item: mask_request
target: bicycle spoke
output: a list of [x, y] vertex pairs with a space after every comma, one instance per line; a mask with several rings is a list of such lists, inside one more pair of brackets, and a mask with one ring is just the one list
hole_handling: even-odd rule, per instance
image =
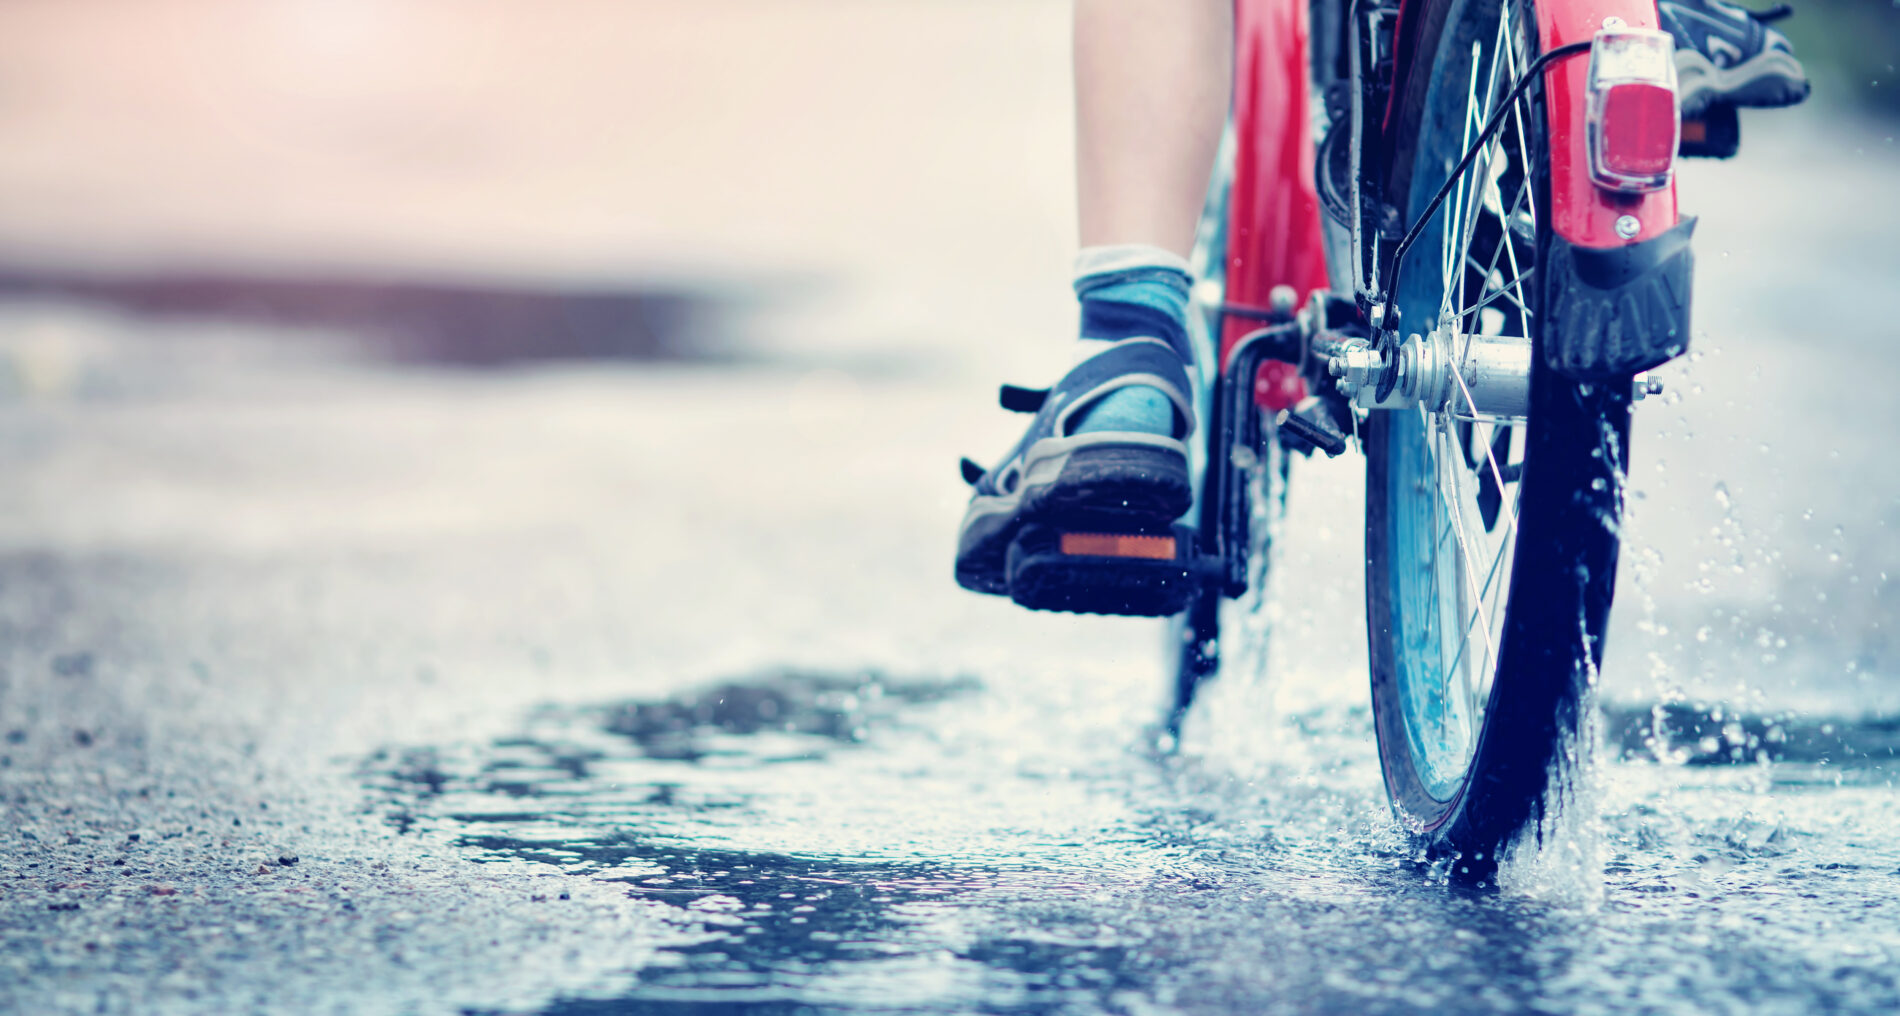
[[[1449, 416], [1440, 414], [1436, 424], [1420, 406], [1421, 420], [1429, 437], [1428, 450], [1432, 475], [1437, 482], [1433, 509], [1434, 531], [1443, 532], [1437, 524], [1440, 508], [1445, 512], [1446, 526], [1454, 537], [1459, 556], [1454, 564], [1464, 581], [1460, 596], [1470, 595], [1477, 611], [1482, 612], [1485, 601], [1483, 591], [1477, 587], [1475, 575], [1479, 572], [1464, 519], [1463, 502], [1467, 492], [1459, 480], [1455, 457], [1442, 454], [1442, 442], [1451, 440]], [[1443, 535], [1434, 540], [1431, 576], [1431, 602], [1437, 603], [1442, 594], [1439, 579], [1442, 566], [1437, 558]], [[1492, 634], [1488, 627], [1483, 632], [1485, 639], [1485, 657], [1482, 664], [1483, 672], [1488, 674], [1492, 662], [1496, 657]], [[1461, 681], [1470, 682], [1469, 669], [1460, 673]], [[1515, 535], [1515, 512], [1510, 527], [1511, 538]], [[1451, 676], [1448, 668], [1444, 676], [1448, 682]], [[1506, 546], [1515, 540], [1507, 537]], [[1468, 639], [1468, 629], [1462, 635]], [[1462, 648], [1456, 658], [1462, 658]]]
[[[1434, 535], [1430, 548], [1430, 558], [1427, 563], [1430, 583], [1428, 597], [1428, 602], [1435, 604], [1439, 601], [1439, 552], [1450, 532], [1451, 521], [1448, 515], [1444, 517], [1442, 527], [1440, 523], [1440, 509], [1443, 498], [1434, 498], [1432, 502], [1432, 530]], [[1435, 489], [1439, 470], [1439, 458], [1435, 440], [1428, 440], [1426, 447]], [[1419, 411], [1426, 435], [1432, 435], [1430, 419], [1421, 405]]]
[[[1462, 299], [1463, 278], [1456, 252], [1468, 245], [1465, 236], [1472, 176], [1467, 175], [1459, 179], [1454, 188], [1441, 243], [1441, 294], [1451, 294], [1456, 274], [1460, 303]], [[1475, 39], [1472, 44], [1470, 73], [1467, 80], [1465, 114], [1462, 130], [1462, 147], [1469, 149], [1475, 137], [1483, 130], [1484, 115], [1479, 109], [1477, 94], [1481, 48]]]
[[1504, 245], [1504, 249], [1511, 262], [1513, 285], [1518, 289], [1518, 295], [1514, 301], [1528, 320], [1532, 313], [1528, 307], [1522, 288], [1524, 278], [1528, 273], [1519, 266], [1515, 246], [1507, 241]]
[[[1498, 553], [1494, 556], [1480, 594], [1488, 592], [1505, 558], [1511, 551], [1514, 544], [1508, 540], [1500, 544]], [[1457, 654], [1454, 656], [1452, 666], [1456, 667], [1469, 644], [1471, 629], [1485, 613], [1483, 601], [1473, 610], [1471, 619], [1466, 623]], [[1489, 623], [1495, 623], [1495, 605], [1503, 600], [1501, 596], [1493, 600], [1493, 612]]]
[[[1520, 159], [1519, 166], [1526, 171], [1532, 165], [1527, 146], [1527, 133], [1524, 121], [1524, 107], [1531, 100], [1528, 93], [1513, 104], [1512, 113], [1515, 129], [1514, 133]], [[1502, 47], [1509, 70], [1513, 88], [1520, 77], [1517, 49], [1513, 38]], [[1502, 21], [1505, 26], [1511, 25], [1511, 13], [1508, 4], [1503, 9]], [[1530, 218], [1533, 232], [1536, 224], [1534, 206], [1528, 206], [1526, 211]]]
[[[1507, 250], [1511, 250], [1513, 257], [1512, 267], [1521, 297], [1521, 286], [1525, 273], [1519, 273], [1515, 263], [1513, 237], [1508, 225], [1509, 221], [1524, 205], [1525, 198], [1530, 194], [1526, 183], [1520, 183], [1511, 208], [1502, 218], [1499, 244], [1493, 250], [1491, 260], [1482, 270], [1488, 289], [1490, 276], [1497, 271], [1498, 261]], [[1459, 312], [1461, 318], [1475, 312], [1490, 303], [1497, 291], [1493, 291], [1489, 296], [1484, 292], [1480, 293], [1480, 305], [1473, 307], [1467, 307]], [[1518, 307], [1528, 316], [1530, 312], [1522, 300], [1517, 300]], [[1467, 264], [1476, 267], [1476, 259], [1467, 255]]]
[[[1481, 294], [1480, 302], [1457, 312], [1458, 318], [1462, 320], [1495, 303], [1501, 299], [1509, 301], [1521, 313], [1528, 319], [1533, 313], [1518, 296], [1511, 293], [1512, 288], [1520, 287], [1523, 281], [1520, 277], [1511, 287], [1501, 287], [1486, 294]], [[1476, 268], [1475, 259], [1467, 263]], [[1526, 276], [1532, 273], [1526, 272]]]
[[[1470, 637], [1470, 629], [1485, 612], [1485, 598], [1490, 593], [1506, 557], [1514, 555], [1518, 509], [1521, 503], [1522, 489], [1520, 485], [1514, 494], [1505, 537], [1499, 540], [1498, 549], [1486, 571], [1485, 579], [1479, 591], [1479, 604], [1473, 611], [1473, 617], [1466, 623], [1454, 661], [1461, 660], [1466, 650]], [[1502, 491], [1503, 482], [1499, 464], [1489, 442], [1486, 442], [1488, 464]], [[1505, 597], [1501, 595], [1491, 598], [1487, 632], [1496, 625], [1496, 615]]]
[[[1462, 511], [1464, 489], [1455, 470], [1449, 475], [1454, 497], [1444, 498], [1455, 519], [1454, 527], [1462, 566], [1459, 570], [1465, 587], [1460, 594], [1470, 594], [1475, 604], [1481, 609], [1484, 599], [1478, 589], [1475, 577], [1478, 571], [1475, 558], [1470, 548]], [[1491, 661], [1496, 658], [1490, 630], [1486, 627], [1482, 631], [1485, 637], [1486, 654], [1483, 665], [1488, 672]], [[1447, 428], [1446, 424], [1441, 423], [1441, 428]]]

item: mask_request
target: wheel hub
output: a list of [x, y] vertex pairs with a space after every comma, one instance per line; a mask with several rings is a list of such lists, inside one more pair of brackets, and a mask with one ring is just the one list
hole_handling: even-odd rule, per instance
[[[1395, 409], [1419, 406], [1432, 413], [1450, 412], [1461, 417], [1520, 420], [1527, 414], [1529, 403], [1531, 352], [1529, 341], [1515, 337], [1459, 333], [1446, 324], [1425, 335], [1414, 333], [1389, 353], [1383, 353], [1361, 339], [1348, 343], [1328, 360], [1328, 370], [1342, 395], [1360, 409]], [[1381, 400], [1378, 393], [1383, 389], [1389, 393]]]

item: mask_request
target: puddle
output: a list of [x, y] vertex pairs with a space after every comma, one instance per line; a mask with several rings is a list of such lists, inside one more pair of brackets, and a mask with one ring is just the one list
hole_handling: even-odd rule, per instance
[[[1675, 1012], [1686, 997], [1719, 1011], [1890, 1012], [1900, 1001], [1900, 850], [1882, 830], [1900, 829], [1900, 805], [1875, 766], [1842, 783], [1813, 778], [1826, 764], [1678, 766], [1611, 751], [1596, 822], [1603, 845], [1599, 900], [1586, 908], [1535, 893], [1459, 890], [1422, 876], [1390, 833], [1364, 709], [1326, 707], [1273, 720], [1262, 739], [1303, 741], [1309, 750], [1296, 762], [1157, 756], [1150, 725], [1088, 717], [1044, 686], [983, 687], [973, 680], [793, 672], [761, 674], [646, 701], [541, 708], [496, 742], [388, 751], [363, 766], [379, 815], [418, 845], [446, 842], [474, 863], [530, 866], [622, 892], [628, 909], [672, 934], [660, 961], [625, 973], [619, 985], [554, 1001], [546, 1013], [1039, 1012]], [[1660, 711], [1682, 738], [1701, 738], [1689, 715]], [[1608, 714], [1611, 730], [1625, 728], [1644, 709]], [[1806, 744], [1798, 723], [1784, 743]], [[1859, 728], [1838, 733], [1864, 748]]]

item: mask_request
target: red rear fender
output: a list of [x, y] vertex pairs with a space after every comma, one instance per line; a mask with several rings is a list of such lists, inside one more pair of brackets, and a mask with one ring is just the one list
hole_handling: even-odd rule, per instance
[[[1546, 71], [1547, 118], [1550, 126], [1553, 221], [1555, 231], [1573, 244], [1589, 247], [1612, 247], [1659, 236], [1678, 224], [1675, 185], [1647, 194], [1620, 194], [1597, 187], [1590, 179], [1586, 150], [1585, 93], [1589, 61], [1588, 53], [1562, 59]], [[1535, 7], [1542, 52], [1570, 43], [1589, 41], [1607, 18], [1619, 18], [1631, 28], [1657, 28], [1658, 16], [1654, 0], [1588, 0], [1565, 2], [1546, 0]], [[1616, 230], [1616, 222], [1623, 216], [1633, 216], [1641, 228], [1628, 237]]]

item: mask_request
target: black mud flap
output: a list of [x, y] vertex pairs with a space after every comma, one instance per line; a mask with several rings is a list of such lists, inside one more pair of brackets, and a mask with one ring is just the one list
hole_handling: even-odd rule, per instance
[[1544, 275], [1546, 318], [1541, 345], [1544, 361], [1551, 369], [1572, 379], [1587, 381], [1623, 378], [1655, 367], [1687, 351], [1690, 340], [1690, 315], [1693, 260], [1690, 241], [1697, 220], [1688, 217], [1671, 229], [1651, 239], [1608, 249], [1578, 246], [1553, 233], [1540, 273]]

